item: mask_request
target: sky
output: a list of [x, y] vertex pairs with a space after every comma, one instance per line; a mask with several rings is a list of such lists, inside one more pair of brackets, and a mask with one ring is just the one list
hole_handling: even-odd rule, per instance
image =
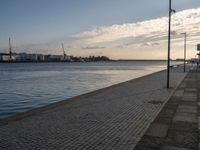
[[[114, 59], [167, 59], [167, 53], [168, 7], [168, 0], [155, 0], [151, 1], [147, 0], [65, 0], [0, 0], [0, 52], [8, 52], [8, 38], [10, 37], [12, 41], [12, 48], [14, 52], [40, 53], [49, 54], [62, 54], [62, 50], [61, 43], [64, 43], [66, 52], [69, 55], [81, 56], [100, 55], [104, 55]], [[187, 32], [187, 58], [194, 58], [196, 53], [196, 46], [200, 41], [200, 0], [172, 0], [172, 6], [177, 12], [172, 15], [172, 35], [171, 58], [183, 58], [183, 37], [182, 32]]]

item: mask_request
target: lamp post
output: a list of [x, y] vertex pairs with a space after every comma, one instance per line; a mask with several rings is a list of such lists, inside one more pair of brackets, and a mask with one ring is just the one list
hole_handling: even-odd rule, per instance
[[184, 73], [186, 70], [186, 47], [187, 49], [186, 45], [187, 47], [186, 43], [187, 37], [187, 33], [185, 32], [186, 33], [182, 33], [180, 34], [184, 35]]
[[168, 54], [167, 69], [167, 88], [169, 88], [169, 84], [170, 74], [170, 56], [171, 42], [171, 14], [177, 12], [171, 8], [171, 0], [169, 0], [169, 24], [168, 28], [169, 26], [168, 33]]

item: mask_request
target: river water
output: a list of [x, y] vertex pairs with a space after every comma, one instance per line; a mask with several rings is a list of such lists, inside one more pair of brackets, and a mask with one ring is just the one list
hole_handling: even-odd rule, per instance
[[[106, 87], [115, 84], [136, 78], [162, 70], [166, 68], [166, 61], [118, 61], [114, 62], [109, 62], [87, 63], [0, 63], [0, 118], [4, 118], [13, 115], [17, 113], [26, 111], [35, 108], [59, 101], [82, 94]], [[175, 64], [177, 62], [172, 62]]]

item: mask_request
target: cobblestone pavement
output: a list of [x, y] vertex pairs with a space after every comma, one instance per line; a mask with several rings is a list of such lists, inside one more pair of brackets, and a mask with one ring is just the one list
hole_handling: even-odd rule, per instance
[[[177, 87], [186, 75], [182, 72], [182, 68], [172, 68], [171, 79], [171, 85], [174, 87], [169, 90], [166, 89], [166, 71], [162, 71], [157, 73], [123, 83], [74, 98], [63, 101], [40, 109], [38, 109], [6, 119], [0, 121], [0, 149], [21, 149], [19, 150], [28, 149], [55, 149], [80, 150], [84, 149], [91, 150], [103, 149], [110, 150], [134, 149], [137, 143], [145, 132], [148, 127], [155, 118], [175, 89]], [[194, 99], [193, 95], [187, 95], [191, 98], [191, 102]], [[177, 115], [177, 119], [181, 119], [181, 116]], [[167, 128], [164, 125], [160, 130]], [[178, 94], [182, 94], [181, 90]]]
[[190, 72], [178, 88], [159, 114], [154, 121], [150, 126], [140, 141], [135, 148], [135, 150], [198, 150], [199, 140], [199, 133], [200, 129], [198, 117], [200, 114], [200, 110], [198, 105], [200, 101], [200, 73]]

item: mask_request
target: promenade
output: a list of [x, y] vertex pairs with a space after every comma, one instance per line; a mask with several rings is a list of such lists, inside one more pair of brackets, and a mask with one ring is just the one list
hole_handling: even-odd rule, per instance
[[[172, 88], [166, 90], [166, 71], [157, 72], [153, 74], [129, 81], [103, 89], [86, 94], [41, 108], [17, 115], [6, 119], [0, 120], [0, 149], [21, 149], [19, 150], [27, 149], [56, 149], [79, 150], [85, 149], [90, 150], [99, 150], [103, 149], [110, 150], [133, 150], [137, 144], [137, 149], [154, 148], [153, 146], [149, 145], [143, 146], [144, 142], [146, 144], [144, 135], [146, 131], [162, 109], [167, 102], [179, 85], [178, 91], [174, 94], [179, 96], [173, 96], [176, 100], [183, 95], [191, 100], [197, 98], [194, 94], [198, 88], [191, 87], [186, 89], [185, 81], [192, 86], [195, 81], [192, 79], [193, 75], [189, 74], [180, 87], [179, 84], [182, 82], [186, 75], [183, 71], [183, 67], [171, 68], [171, 79], [170, 79]], [[181, 115], [177, 114], [175, 120], [185, 119]], [[170, 123], [166, 118], [166, 128], [169, 129]], [[180, 109], [188, 107], [186, 101]], [[192, 105], [188, 111], [194, 111]], [[194, 122], [196, 126], [196, 120], [193, 119]], [[191, 124], [187, 124], [189, 129]], [[160, 148], [159, 146], [155, 146], [155, 148]], [[165, 136], [163, 132], [161, 136]], [[196, 148], [196, 144], [195, 147], [188, 147], [191, 148]], [[154, 136], [150, 134], [149, 136]]]
[[166, 104], [162, 110], [148, 129], [134, 150], [200, 150], [199, 144], [200, 118], [200, 103], [199, 99], [200, 93], [200, 70], [195, 69], [189, 72], [184, 80]]

